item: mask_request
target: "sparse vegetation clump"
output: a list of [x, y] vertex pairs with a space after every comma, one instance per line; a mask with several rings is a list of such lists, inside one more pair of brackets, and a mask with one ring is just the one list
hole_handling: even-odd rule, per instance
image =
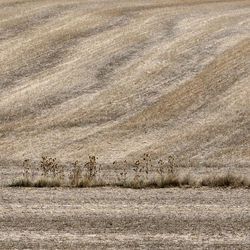
[[200, 187], [204, 186], [209, 187], [245, 187], [250, 188], [250, 181], [248, 177], [228, 172], [223, 174], [213, 174], [204, 176], [200, 179], [189, 173], [181, 173], [180, 169], [173, 155], [170, 155], [167, 162], [160, 160], [154, 164], [149, 154], [145, 153], [142, 158], [130, 164], [125, 160], [123, 163], [113, 162], [113, 170], [118, 170], [118, 173], [114, 177], [110, 172], [108, 178], [104, 178], [101, 174], [101, 166], [97, 164], [97, 157], [93, 156], [89, 156], [89, 160], [84, 164], [82, 164], [77, 161], [73, 163], [67, 174], [65, 174], [65, 167], [58, 163], [57, 159], [43, 156], [39, 166], [35, 167], [31, 164], [29, 159], [24, 160], [23, 165], [23, 176], [13, 181], [13, 183], [9, 186], [16, 187], [72, 187], [81, 188], [88, 187], [113, 186], [138, 189], [145, 188], [185, 187]]
[[210, 175], [202, 179], [201, 184], [202, 186], [217, 187], [250, 187], [250, 182], [248, 178], [241, 175], [236, 175], [232, 173], [228, 172], [229, 173], [214, 175]]
[[59, 187], [63, 185], [65, 181], [64, 169], [63, 165], [61, 165], [57, 162], [56, 158], [52, 158], [45, 156], [43, 156], [41, 161], [39, 167], [35, 167], [31, 164], [29, 159], [24, 160], [23, 165], [23, 176], [12, 183], [11, 186], [34, 187]]

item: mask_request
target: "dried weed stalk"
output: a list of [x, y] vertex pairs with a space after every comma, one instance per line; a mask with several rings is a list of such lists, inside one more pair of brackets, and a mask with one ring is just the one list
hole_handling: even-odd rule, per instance
[[[11, 186], [36, 187], [54, 187], [63, 186], [78, 187], [113, 186], [118, 186], [132, 188], [138, 188], [155, 187], [160, 188], [173, 186], [178, 187], [184, 186], [189, 187], [207, 186], [210, 187], [250, 187], [250, 182], [249, 178], [240, 176], [232, 173], [228, 173], [219, 175], [213, 175], [205, 176], [200, 181], [189, 173], [184, 175], [179, 173], [179, 167], [173, 155], [169, 155], [167, 163], [162, 160], [158, 160], [157, 164], [153, 164], [150, 154], [145, 153], [141, 159], [137, 160], [131, 165], [126, 161], [119, 163], [116, 160], [113, 164], [113, 170], [118, 170], [118, 174], [113, 181], [111, 177], [107, 180], [104, 181], [100, 174], [101, 170], [97, 166], [97, 156], [89, 156], [89, 160], [84, 164], [80, 164], [77, 160], [73, 164], [67, 179], [65, 176], [64, 171], [64, 167], [58, 163], [56, 158], [54, 158], [43, 156], [38, 169], [41, 174], [39, 179], [35, 178], [35, 172], [36, 168], [31, 164], [29, 159], [24, 160], [23, 165], [23, 177], [17, 181], [14, 181]], [[132, 175], [129, 174], [130, 165], [132, 167]], [[158, 175], [151, 175], [156, 172]]]

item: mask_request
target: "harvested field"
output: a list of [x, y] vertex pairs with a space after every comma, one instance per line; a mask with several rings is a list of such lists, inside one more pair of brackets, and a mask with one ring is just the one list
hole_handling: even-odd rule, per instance
[[55, 157], [61, 164], [69, 168], [69, 163], [78, 160], [82, 163], [87, 161], [89, 155], [97, 155], [104, 172], [115, 176], [122, 169], [114, 168], [113, 161], [123, 162], [127, 160], [132, 171], [135, 161], [146, 153], [150, 154], [154, 163], [161, 159], [165, 161], [173, 154], [182, 174], [191, 173], [200, 179], [209, 174], [230, 173], [249, 177], [250, 171], [250, 0], [244, 0], [78, 0], [0, 0], [0, 249], [78, 249], [82, 248], [174, 249], [249, 249], [250, 203], [249, 188], [190, 188], [143, 189], [137, 190], [113, 187], [93, 188], [20, 188], [8, 187], [16, 177], [22, 176], [22, 161], [30, 158], [33, 165], [38, 164], [42, 156]]
[[50, 155], [63, 161], [86, 160], [89, 154], [98, 156], [101, 163], [109, 163], [115, 160], [133, 159], [145, 152], [150, 152], [154, 158], [165, 158], [170, 154], [175, 154], [180, 161], [186, 162], [191, 160], [199, 165], [203, 164], [247, 167], [250, 162], [250, 117], [249, 113], [250, 97], [250, 5], [249, 1], [180, 0], [156, 1], [141, 0], [129, 1], [93, 1], [89, 0], [61, 1], [48, 1], [0, 0], [0, 161], [5, 165], [19, 164], [25, 158], [38, 159], [43, 155]]
[[115, 188], [77, 189], [25, 189], [1, 188], [0, 193], [2, 197], [0, 201], [1, 216], [0, 223], [0, 246], [4, 249], [78, 249], [82, 248], [93, 249], [115, 249], [119, 247], [127, 249], [249, 249], [250, 244], [249, 229], [249, 204], [250, 196], [248, 190], [234, 189], [180, 189], [136, 190]]

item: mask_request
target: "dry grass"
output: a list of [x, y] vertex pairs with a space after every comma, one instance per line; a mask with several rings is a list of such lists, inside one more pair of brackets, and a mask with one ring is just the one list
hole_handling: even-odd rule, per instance
[[83, 161], [85, 156], [91, 153], [98, 155], [100, 161], [109, 164], [115, 159], [133, 161], [144, 152], [151, 152], [155, 159], [165, 159], [168, 153], [173, 154], [183, 161], [191, 159], [198, 164], [208, 164], [232, 166], [249, 166], [250, 160], [249, 113], [250, 99], [249, 76], [250, 35], [250, 2], [243, 0], [234, 1], [230, 0], [192, 0], [120, 1], [60, 0], [50, 1], [0, 0], [0, 161], [10, 166], [14, 162], [20, 164], [24, 158], [39, 160], [42, 155], [52, 155], [66, 163], [75, 159]]
[[226, 173], [222, 174], [216, 175], [211, 175], [204, 178], [202, 180], [200, 184], [201, 186], [218, 187], [250, 187], [250, 181], [249, 177], [240, 175], [238, 175], [231, 173]]
[[[30, 165], [29, 160], [25, 160], [23, 164], [24, 167], [23, 176], [13, 181], [10, 187], [75, 187], [79, 188], [90, 187], [98, 187], [113, 186], [136, 189], [147, 188], [185, 187], [200, 187], [204, 186], [211, 187], [243, 187], [250, 188], [250, 178], [247, 176], [238, 175], [230, 172], [226, 173], [206, 175], [201, 178], [198, 177], [189, 173], [184, 174], [179, 171], [178, 166], [173, 155], [169, 156], [168, 162], [165, 163], [161, 160], [154, 165], [149, 154], [144, 154], [142, 160], [138, 160], [133, 164], [131, 164], [132, 170], [128, 168], [128, 162], [120, 163], [120, 166], [115, 166], [122, 170], [113, 178], [111, 173], [108, 174], [108, 178], [104, 178], [101, 173], [102, 166], [97, 166], [96, 157], [94, 156], [89, 156], [89, 161], [82, 165], [77, 161], [74, 162], [72, 167], [69, 171], [68, 175], [63, 171], [64, 167], [57, 163], [56, 158], [43, 157], [39, 167], [35, 168]], [[117, 165], [118, 163], [114, 161], [113, 165]], [[34, 168], [38, 172], [35, 174]]]
[[13, 187], [34, 187], [38, 188], [47, 187], [59, 187], [63, 186], [63, 183], [61, 181], [54, 179], [53, 180], [47, 179], [40, 179], [35, 181], [33, 180], [21, 178], [13, 182], [10, 186]]

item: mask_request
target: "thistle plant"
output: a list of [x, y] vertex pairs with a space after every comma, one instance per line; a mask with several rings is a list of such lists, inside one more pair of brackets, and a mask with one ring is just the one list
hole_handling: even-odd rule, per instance
[[56, 159], [57, 158], [50, 158], [46, 156], [44, 156], [43, 155], [42, 160], [40, 163], [40, 168], [42, 172], [42, 176], [45, 178], [49, 178], [50, 177], [54, 179], [63, 179], [64, 177], [64, 167], [61, 165], [59, 165]]
[[70, 178], [71, 184], [71, 185], [76, 186], [78, 186], [82, 178], [82, 167], [80, 166], [78, 161], [75, 161], [73, 164], [73, 166], [71, 174], [69, 178]]
[[94, 156], [89, 156], [89, 160], [84, 166], [86, 170], [86, 172], [85, 176], [88, 180], [92, 180], [96, 177], [97, 173], [97, 166], [96, 159], [98, 159]]
[[22, 167], [23, 165], [23, 177], [25, 180], [29, 180], [31, 177], [31, 168], [30, 161], [29, 159], [25, 159], [23, 162]]
[[178, 170], [178, 166], [175, 160], [175, 159], [174, 155], [170, 155], [168, 158], [167, 172], [170, 174], [176, 174], [177, 170]]

